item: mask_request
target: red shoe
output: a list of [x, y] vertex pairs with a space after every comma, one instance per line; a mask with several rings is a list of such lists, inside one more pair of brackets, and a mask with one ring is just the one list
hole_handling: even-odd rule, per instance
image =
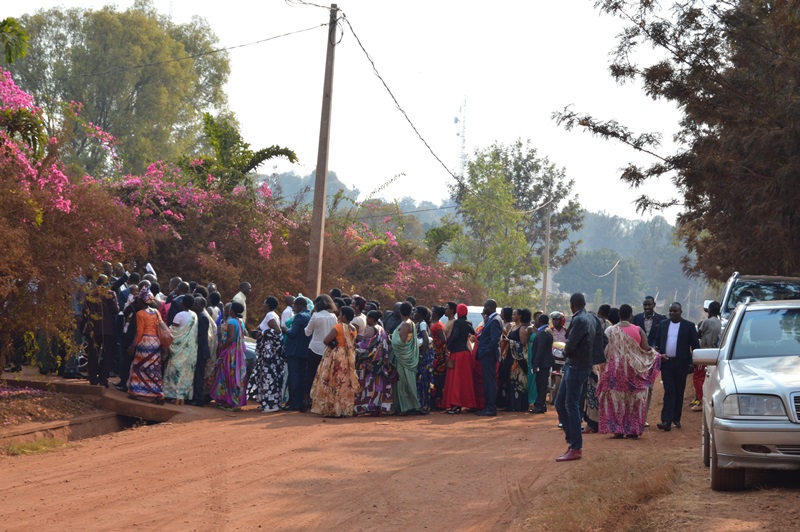
[[571, 461], [581, 459], [582, 455], [582, 451], [578, 449], [574, 449], [570, 448], [566, 453], [556, 459], [557, 462]]

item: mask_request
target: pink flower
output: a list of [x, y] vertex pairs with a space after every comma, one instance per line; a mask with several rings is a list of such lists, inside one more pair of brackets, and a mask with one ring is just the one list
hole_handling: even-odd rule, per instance
[[208, 245], [208, 249], [213, 251], [217, 249], [216, 244], [214, 241], [210, 241]]

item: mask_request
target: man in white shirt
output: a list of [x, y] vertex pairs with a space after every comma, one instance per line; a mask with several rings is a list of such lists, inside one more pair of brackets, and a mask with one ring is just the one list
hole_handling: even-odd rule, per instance
[[661, 414], [662, 422], [656, 426], [661, 430], [668, 431], [672, 428], [681, 428], [681, 417], [685, 387], [692, 361], [692, 351], [699, 347], [698, 334], [694, 323], [682, 318], [682, 309], [680, 303], [675, 302], [669, 306], [669, 319], [662, 322], [660, 326], [660, 339], [657, 350], [662, 354], [662, 380], [664, 388], [664, 401]]
[[246, 320], [247, 316], [247, 308], [246, 303], [247, 297], [251, 291], [251, 287], [250, 283], [246, 282], [241, 282], [239, 287], [240, 291], [231, 299], [241, 304], [245, 309], [242, 313], [242, 320], [245, 325], [245, 331], [247, 331], [247, 324]]
[[362, 336], [366, 328], [366, 318], [363, 312], [366, 306], [366, 300], [356, 294], [352, 299], [351, 307], [355, 311], [355, 316], [350, 322], [356, 327], [358, 336]]
[[286, 307], [283, 311], [281, 315], [280, 322], [280, 326], [282, 327], [286, 326], [286, 322], [293, 316], [293, 311], [292, 307], [294, 303], [295, 298], [290, 295], [286, 295], [285, 300]]

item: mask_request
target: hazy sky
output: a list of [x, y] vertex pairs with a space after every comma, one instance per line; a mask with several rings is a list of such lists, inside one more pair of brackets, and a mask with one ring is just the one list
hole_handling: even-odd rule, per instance
[[[530, 139], [540, 154], [566, 170], [585, 209], [638, 218], [632, 201], [644, 191], [630, 189], [618, 180], [620, 170], [630, 162], [653, 162], [625, 147], [579, 131], [567, 132], [555, 125], [550, 114], [569, 105], [602, 118], [613, 118], [637, 131], [663, 132], [667, 151], [680, 115], [670, 103], [651, 101], [635, 85], [618, 86], [608, 73], [609, 56], [623, 23], [593, 9], [594, 0], [527, 0], [482, 2], [461, 0], [408, 0], [402, 3], [379, 0], [343, 0], [338, 3], [392, 91], [424, 137], [450, 169], [456, 169], [460, 143], [454, 119], [466, 97], [466, 153], [495, 142], [510, 143], [519, 138]], [[390, 199], [406, 196], [438, 202], [447, 196], [447, 185], [453, 181], [414, 134], [380, 82], [347, 26], [336, 51], [329, 169], [366, 195], [399, 173], [406, 173], [381, 194]], [[227, 87], [230, 107], [241, 121], [244, 138], [256, 148], [277, 144], [293, 148], [300, 158], [300, 165], [279, 164], [261, 167], [261, 173], [292, 169], [306, 176], [316, 164], [327, 29], [319, 29], [230, 51], [231, 73]], [[282, 0], [255, 1], [155, 0], [156, 8], [181, 23], [196, 15], [206, 18], [225, 48], [325, 23], [328, 11], [314, 7], [289, 5]], [[106, 2], [91, 0], [31, 0], [4, 7], [3, 17], [56, 6], [97, 8], [112, 3], [125, 10], [133, 1]], [[674, 196], [675, 188], [665, 181], [648, 184], [644, 192], [664, 198]], [[673, 223], [678, 210], [663, 213]]]

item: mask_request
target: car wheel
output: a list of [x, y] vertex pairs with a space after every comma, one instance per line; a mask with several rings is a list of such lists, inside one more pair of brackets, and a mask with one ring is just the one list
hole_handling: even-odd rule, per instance
[[705, 412], [703, 412], [701, 433], [702, 435], [702, 441], [701, 445], [702, 453], [702, 462], [705, 467], [710, 467], [710, 439], [709, 432], [705, 415]]
[[718, 459], [713, 438], [713, 430], [708, 430], [710, 445], [710, 473], [711, 489], [715, 491], [728, 491], [739, 490], [744, 487], [745, 475], [745, 470], [742, 468], [720, 468], [718, 465]]

